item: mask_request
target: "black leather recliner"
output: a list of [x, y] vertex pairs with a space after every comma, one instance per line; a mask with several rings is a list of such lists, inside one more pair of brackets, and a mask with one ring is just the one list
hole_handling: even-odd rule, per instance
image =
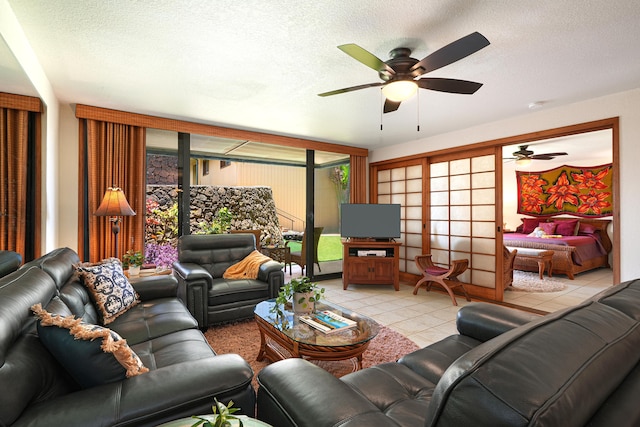
[[173, 264], [174, 273], [179, 282], [180, 296], [198, 322], [199, 327], [203, 328], [216, 324], [252, 317], [256, 303], [276, 297], [284, 282], [284, 273], [280, 264], [274, 260], [261, 264], [257, 279], [226, 279], [222, 277], [227, 268], [239, 262], [256, 249], [255, 238], [253, 234], [213, 234], [209, 235], [188, 235], [180, 237], [178, 241], [178, 261]]

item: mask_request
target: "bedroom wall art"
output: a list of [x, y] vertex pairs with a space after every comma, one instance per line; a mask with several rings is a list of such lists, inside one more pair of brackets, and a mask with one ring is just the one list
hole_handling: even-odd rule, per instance
[[547, 216], [561, 214], [569, 214], [581, 217], [598, 218], [612, 215], [613, 209], [613, 193], [612, 189], [613, 175], [613, 168], [611, 163], [605, 165], [584, 167], [565, 165], [552, 169], [538, 172], [526, 171], [516, 171], [518, 195], [518, 213], [533, 216]]

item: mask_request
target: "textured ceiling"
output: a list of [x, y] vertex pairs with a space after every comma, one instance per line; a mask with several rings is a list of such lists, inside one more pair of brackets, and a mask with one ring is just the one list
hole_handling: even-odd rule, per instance
[[[640, 4], [637, 0], [601, 1], [518, 0], [500, 1], [405, 0], [396, 2], [373, 0], [328, 0], [308, 3], [294, 0], [244, 1], [231, 0], [147, 1], [106, 0], [7, 0], [60, 100], [173, 118], [300, 137], [368, 148], [386, 146], [527, 113], [529, 102], [541, 101], [546, 108], [640, 87], [640, 56], [638, 52]], [[380, 81], [376, 73], [335, 48], [339, 44], [356, 43], [386, 61], [389, 50], [401, 46], [412, 48], [417, 60], [475, 30], [483, 34], [492, 44], [473, 55], [427, 75], [431, 77], [448, 77], [485, 83], [475, 95], [455, 95], [424, 90], [393, 113], [381, 115], [382, 98], [378, 87], [325, 98], [316, 94], [349, 86]], [[0, 91], [8, 82], [7, 64], [0, 64]]]

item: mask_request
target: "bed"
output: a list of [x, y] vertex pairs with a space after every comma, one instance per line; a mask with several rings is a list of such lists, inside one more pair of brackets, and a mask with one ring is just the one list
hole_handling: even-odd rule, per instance
[[[574, 279], [575, 274], [602, 267], [609, 267], [609, 254], [612, 249], [612, 243], [607, 232], [607, 227], [612, 221], [608, 219], [594, 219], [559, 217], [549, 218], [522, 218], [523, 222], [514, 233], [503, 233], [503, 245], [512, 248], [528, 248], [554, 251], [553, 260], [553, 274], [566, 274], [570, 279]], [[554, 223], [562, 233], [551, 232], [542, 237], [531, 237], [530, 232], [541, 223]], [[515, 258], [514, 269], [538, 272], [538, 264], [531, 260]], [[547, 231], [556, 229], [550, 224], [551, 228]]]

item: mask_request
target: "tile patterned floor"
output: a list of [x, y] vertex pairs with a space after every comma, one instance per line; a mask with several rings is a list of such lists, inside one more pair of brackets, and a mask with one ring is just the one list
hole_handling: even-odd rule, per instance
[[[448, 295], [435, 292], [428, 293], [422, 288], [415, 297], [412, 293], [413, 287], [401, 284], [398, 292], [394, 291], [392, 286], [370, 285], [350, 285], [346, 292], [342, 287], [342, 281], [338, 279], [319, 282], [326, 290], [326, 299], [350, 309], [366, 315], [408, 337], [420, 346], [428, 345], [457, 332], [455, 325], [455, 318], [459, 307], [468, 304], [462, 297], [458, 298], [458, 306], [453, 306]], [[574, 281], [562, 276], [553, 277], [566, 283], [567, 289], [558, 292], [542, 293], [534, 293], [507, 291], [504, 299], [507, 302], [550, 312], [576, 304], [586, 299], [612, 284], [612, 271], [608, 269], [599, 269], [594, 271], [577, 275]]]

